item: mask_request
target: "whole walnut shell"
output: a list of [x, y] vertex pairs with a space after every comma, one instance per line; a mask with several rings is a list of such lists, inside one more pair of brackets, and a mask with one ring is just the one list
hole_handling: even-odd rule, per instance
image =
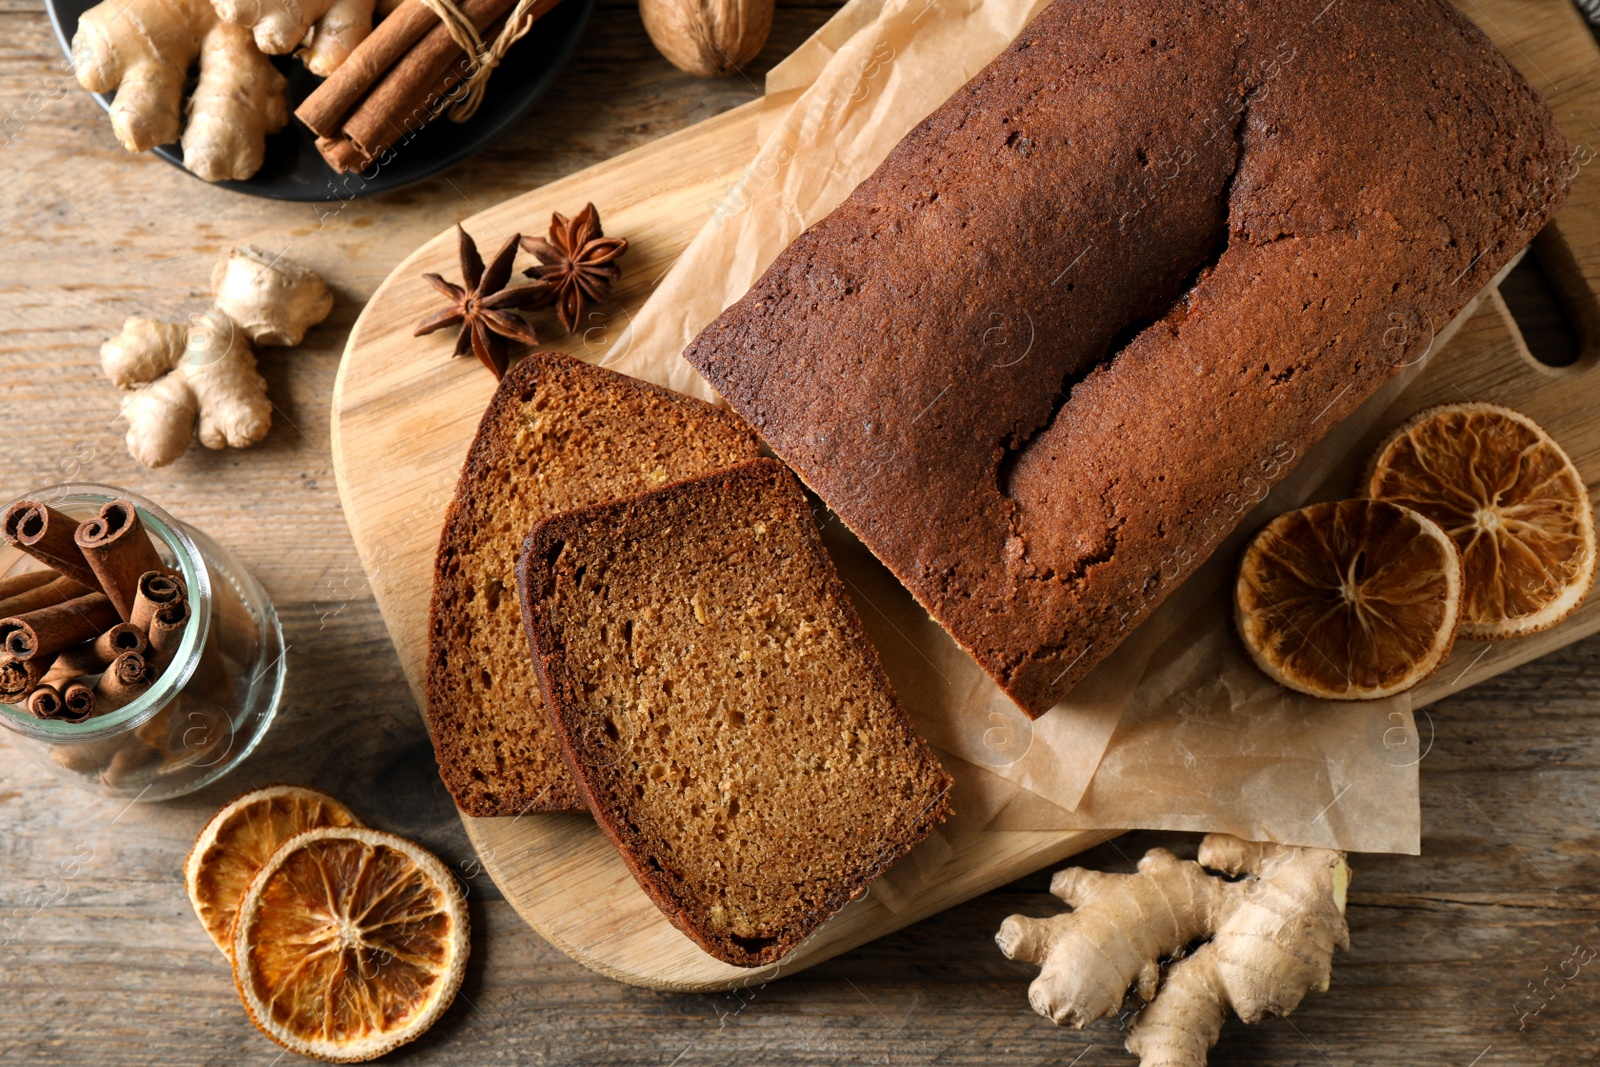
[[732, 73], [759, 53], [771, 29], [775, 0], [639, 0], [640, 13], [649, 37], [663, 56], [679, 69], [696, 76], [718, 76]]

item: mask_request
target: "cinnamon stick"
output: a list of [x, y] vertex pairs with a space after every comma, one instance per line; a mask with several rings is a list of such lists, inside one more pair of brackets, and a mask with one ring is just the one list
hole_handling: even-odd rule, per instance
[[134, 776], [159, 758], [160, 754], [153, 748], [145, 744], [128, 744], [117, 750], [100, 774], [101, 780], [107, 785], [113, 788], [132, 788]]
[[29, 713], [40, 719], [62, 719], [65, 708], [60, 694], [52, 685], [40, 684], [27, 699], [25, 706]]
[[100, 714], [115, 710], [133, 701], [149, 687], [153, 679], [153, 674], [145, 658], [141, 654], [129, 652], [120, 656], [109, 665], [93, 690], [95, 711]]
[[[477, 60], [464, 54], [446, 27], [438, 23], [378, 81], [364, 100], [354, 104], [339, 130], [332, 130], [328, 113], [312, 114], [322, 125], [318, 146], [330, 164], [343, 172], [364, 168], [436, 117], [440, 104], [475, 71]], [[459, 7], [486, 41], [496, 38], [516, 0], [468, 0]], [[557, 6], [560, 0], [537, 0], [527, 12], [535, 22]], [[328, 110], [342, 100], [329, 99]]]
[[405, 0], [391, 15], [382, 20], [333, 73], [304, 100], [295, 113], [297, 118], [320, 137], [336, 137], [343, 119], [369, 90], [431, 29], [440, 25], [440, 18], [418, 0]]
[[48, 569], [41, 569], [6, 575], [0, 579], [0, 603], [45, 584], [59, 577], [58, 573]]
[[75, 542], [99, 581], [99, 586], [110, 599], [122, 622], [129, 621], [141, 576], [148, 572], [162, 570], [163, 564], [143, 526], [135, 507], [130, 501], [119, 499], [105, 503], [97, 517], [81, 523], [75, 531]]
[[73, 682], [63, 692], [63, 701], [67, 715], [71, 716], [70, 721], [82, 722], [96, 714], [96, 698], [93, 689], [80, 682]]
[[93, 593], [66, 602], [19, 615], [0, 619], [0, 648], [16, 659], [23, 660], [53, 655], [71, 646], [94, 638], [118, 622], [117, 614], [106, 594]]
[[[341, 133], [360, 154], [366, 167], [396, 145], [435, 118], [440, 102], [469, 76], [477, 60], [462, 51], [446, 27], [437, 24], [389, 73], [345, 120]], [[516, 0], [469, 0], [461, 6], [462, 12], [483, 35], [492, 36], [502, 24], [503, 15]]]
[[46, 659], [22, 660], [9, 656], [0, 656], [0, 702], [15, 704], [23, 702], [40, 684], [50, 664]]
[[230, 745], [233, 735], [232, 724], [226, 712], [210, 704], [185, 698], [182, 705], [183, 715], [175, 717], [169, 722], [163, 745], [153, 746], [164, 749], [164, 767], [202, 763], [210, 765], [220, 758], [212, 756], [221, 746]]
[[95, 647], [96, 641], [88, 641], [62, 651], [42, 676], [40, 683], [62, 690], [76, 678], [101, 673], [108, 660], [101, 659]]
[[91, 591], [86, 589], [76, 581], [51, 571], [36, 571], [29, 574], [44, 575], [48, 580], [44, 583], [0, 599], [0, 618], [17, 615], [63, 602]]
[[179, 730], [179, 725], [175, 720], [174, 711], [183, 701], [181, 695], [178, 699], [168, 702], [153, 716], [134, 731], [134, 737], [152, 749], [162, 753], [169, 753], [172, 746], [171, 734]]
[[92, 647], [96, 655], [102, 658], [102, 663], [111, 663], [120, 656], [131, 652], [143, 655], [149, 649], [146, 633], [135, 626], [125, 623], [120, 623], [107, 630], [94, 641]]
[[185, 598], [176, 602], [162, 606], [152, 616], [147, 633], [149, 645], [148, 654], [153, 664], [162, 670], [178, 650], [191, 616], [189, 605]]
[[186, 599], [185, 589], [170, 573], [163, 570], [151, 570], [140, 576], [129, 623], [142, 630], [148, 631], [151, 621], [161, 607]]
[[99, 591], [101, 587], [98, 579], [75, 541], [76, 520], [39, 501], [24, 498], [12, 504], [0, 519], [0, 527], [7, 542], [81, 586], [83, 592]]
[[120, 622], [92, 640], [67, 648], [59, 654], [41, 682], [60, 688], [76, 678], [100, 673], [119, 656], [127, 652], [136, 652], [142, 655], [148, 651], [148, 642], [144, 632], [130, 624]]
[[63, 743], [52, 745], [50, 752], [51, 761], [59, 766], [80, 774], [98, 774], [100, 761], [109, 755], [111, 750], [105, 748], [105, 741], [85, 743]]
[[318, 137], [315, 144], [319, 152], [333, 169], [340, 173], [348, 173], [362, 171], [371, 163], [349, 140], [339, 136]]
[[218, 649], [218, 629], [214, 626], [208, 630], [193, 674], [184, 687], [184, 696], [191, 701], [224, 709], [233, 706], [236, 676], [229, 666], [229, 661]]

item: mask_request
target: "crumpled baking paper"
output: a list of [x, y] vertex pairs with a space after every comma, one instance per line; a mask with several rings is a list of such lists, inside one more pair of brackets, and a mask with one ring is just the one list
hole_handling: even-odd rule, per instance
[[[1316, 448], [1244, 518], [1235, 536], [1053, 711], [1031, 723], [836, 518], [823, 523], [824, 537], [902, 701], [957, 778], [956, 816], [873, 888], [875, 897], [895, 908], [980, 831], [1154, 828], [1230, 832], [1246, 838], [1365, 851], [1417, 853], [1419, 846], [1418, 743], [1409, 696], [1355, 704], [1313, 700], [1277, 686], [1252, 666], [1233, 633], [1230, 582], [1244, 539], [1271, 517], [1309, 501], [1349, 496], [1358, 460], [1350, 450], [1383, 413], [1472, 307], [1446, 329], [1400, 331], [1394, 355], [1404, 371]], [[680, 353], [707, 323], [741, 296], [789, 242], [840, 202], [911, 128], [1000, 52], [1044, 5], [1043, 0], [852, 0], [815, 37], [771, 72], [751, 164], [721, 192], [707, 223], [638, 314], [606, 365], [712, 401], [717, 396]]]

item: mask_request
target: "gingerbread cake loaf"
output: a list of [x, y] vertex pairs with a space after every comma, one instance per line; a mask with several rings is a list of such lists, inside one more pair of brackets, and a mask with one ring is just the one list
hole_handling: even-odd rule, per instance
[[581, 809], [582, 804], [564, 765], [539, 691], [515, 593], [515, 558], [530, 528], [555, 513], [645, 491], [755, 458], [759, 453], [754, 434], [735, 417], [692, 398], [555, 353], [533, 353], [507, 372], [482, 418], [446, 516], [436, 560], [426, 668], [427, 718], [441, 776], [460, 809], [474, 816], [512, 815], [530, 811]]
[[1027, 712], [1044, 714], [1205, 559], [1258, 499], [1331, 428], [1410, 362], [1539, 230], [1561, 202], [1572, 177], [1568, 145], [1539, 96], [1478, 29], [1444, 0], [1056, 0], [1010, 47], [909, 134], [843, 204], [791, 244], [750, 291], [691, 344], [685, 356]]
[[551, 517], [533, 530], [518, 566], [518, 589], [550, 714], [582, 795], [640, 884], [675, 925], [718, 959], [745, 967], [778, 961], [927, 834], [947, 815], [950, 780], [904, 713], [821, 542], [805, 492], [783, 465], [768, 458], [624, 500]]

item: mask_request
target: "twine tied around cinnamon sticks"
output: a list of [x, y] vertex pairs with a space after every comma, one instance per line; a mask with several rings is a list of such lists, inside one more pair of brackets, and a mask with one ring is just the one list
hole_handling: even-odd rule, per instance
[[492, 44], [486, 45], [473, 23], [452, 0], [420, 0], [423, 4], [437, 15], [462, 51], [476, 59], [476, 66], [463, 84], [465, 91], [459, 101], [446, 113], [452, 122], [462, 123], [470, 119], [482, 103], [490, 76], [503, 60], [507, 51], [531, 29], [536, 19], [532, 12], [538, 0], [518, 0]]
[[342, 173], [358, 172], [381, 160], [397, 144], [411, 137], [448, 106], [448, 118], [458, 123], [468, 120], [482, 104], [490, 75], [500, 65], [509, 49], [529, 32], [535, 22], [557, 6], [561, 0], [404, 0], [296, 110], [296, 117], [317, 135], [317, 148], [331, 166]]

